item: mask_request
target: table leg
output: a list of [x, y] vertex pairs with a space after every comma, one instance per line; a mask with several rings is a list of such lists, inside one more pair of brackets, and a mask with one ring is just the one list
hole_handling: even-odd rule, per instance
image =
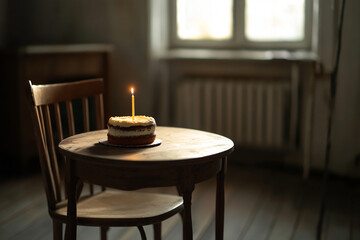
[[161, 221], [160, 223], [156, 223], [153, 225], [154, 231], [154, 240], [161, 240], [162, 225]]
[[193, 238], [192, 220], [191, 211], [191, 204], [192, 192], [191, 192], [188, 191], [183, 193], [184, 208], [183, 221], [183, 239], [186, 240], [192, 240]]
[[77, 228], [76, 219], [76, 211], [77, 211], [76, 207], [77, 197], [76, 193], [77, 183], [77, 179], [74, 175], [72, 171], [73, 167], [71, 166], [73, 165], [72, 161], [68, 159], [67, 161], [66, 168], [66, 174], [67, 182], [66, 180], [67, 190], [68, 201], [67, 212], [67, 219], [65, 237], [66, 240], [71, 240], [76, 239], [76, 232]]
[[194, 189], [194, 184], [191, 179], [192, 179], [192, 176], [191, 169], [187, 168], [185, 168], [183, 174], [183, 181], [181, 185], [177, 187], [179, 194], [183, 197], [183, 201], [184, 209], [181, 215], [182, 216], [183, 224], [183, 239], [186, 240], [192, 240], [193, 238], [192, 220], [191, 211], [192, 193]]
[[224, 183], [225, 173], [227, 165], [227, 159], [226, 157], [222, 159], [222, 164], [220, 172], [217, 175], [216, 196], [216, 240], [223, 240], [224, 226]]

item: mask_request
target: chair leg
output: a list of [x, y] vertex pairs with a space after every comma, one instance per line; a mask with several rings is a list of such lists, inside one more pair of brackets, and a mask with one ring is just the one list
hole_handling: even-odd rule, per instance
[[138, 229], [140, 233], [141, 237], [142, 240], [147, 240], [145, 232], [143, 226], [137, 226]]
[[154, 240], [161, 240], [161, 222], [159, 223], [157, 223], [153, 225], [154, 229]]
[[58, 221], [54, 220], [53, 221], [53, 239], [56, 240], [62, 240], [62, 223]]
[[102, 240], [106, 240], [107, 238], [107, 232], [109, 229], [109, 227], [103, 226], [101, 226], [100, 229], [100, 239]]

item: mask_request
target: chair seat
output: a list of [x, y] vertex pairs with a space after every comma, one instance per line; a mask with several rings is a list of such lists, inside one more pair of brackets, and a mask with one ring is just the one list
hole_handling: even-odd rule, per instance
[[[165, 194], [146, 193], [135, 191], [117, 191], [107, 190], [98, 194], [82, 200], [77, 203], [77, 223], [80, 225], [95, 226], [99, 225], [106, 226], [135, 226], [153, 224], [154, 222], [160, 222], [179, 212], [183, 207], [183, 198], [178, 196]], [[52, 215], [63, 222], [66, 222], [67, 210], [66, 204], [62, 203], [66, 206], [59, 207]]]

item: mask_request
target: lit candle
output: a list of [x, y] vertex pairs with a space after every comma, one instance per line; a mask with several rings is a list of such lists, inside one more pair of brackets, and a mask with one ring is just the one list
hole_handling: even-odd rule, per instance
[[134, 122], [135, 118], [135, 103], [134, 94], [134, 90], [135, 89], [131, 88], [132, 98], [132, 119]]

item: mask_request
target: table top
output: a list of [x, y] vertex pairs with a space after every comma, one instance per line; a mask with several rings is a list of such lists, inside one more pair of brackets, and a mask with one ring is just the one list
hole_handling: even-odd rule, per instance
[[132, 148], [109, 146], [99, 143], [100, 140], [107, 139], [107, 129], [83, 133], [72, 136], [61, 141], [59, 145], [60, 152], [71, 159], [82, 161], [95, 161], [98, 163], [113, 165], [112, 164], [129, 166], [134, 165], [146, 165], [150, 164], [170, 165], [182, 165], [198, 163], [220, 159], [231, 153], [234, 147], [233, 141], [223, 136], [216, 134], [198, 130], [182, 128], [157, 126], [156, 131], [157, 138], [163, 142], [157, 146], [142, 148]]

